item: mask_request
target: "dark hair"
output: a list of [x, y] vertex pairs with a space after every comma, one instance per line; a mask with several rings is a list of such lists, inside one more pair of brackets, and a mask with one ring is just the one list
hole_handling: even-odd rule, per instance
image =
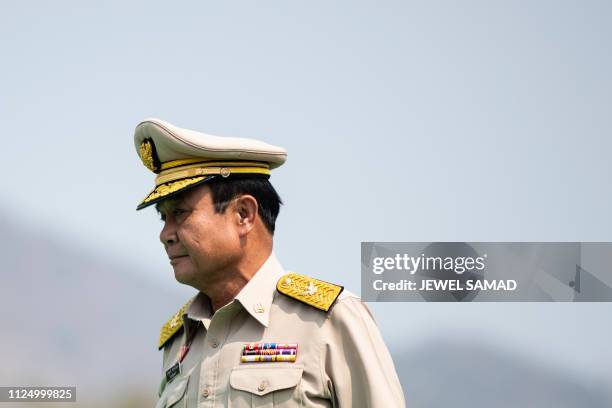
[[234, 176], [227, 178], [216, 177], [205, 183], [211, 190], [213, 204], [216, 212], [220, 213], [224, 212], [231, 200], [240, 195], [245, 194], [251, 195], [257, 200], [258, 206], [259, 214], [267, 230], [273, 235], [275, 228], [275, 222], [282, 204], [282, 200], [268, 179], [264, 177], [255, 177], [251, 176], [247, 177]]

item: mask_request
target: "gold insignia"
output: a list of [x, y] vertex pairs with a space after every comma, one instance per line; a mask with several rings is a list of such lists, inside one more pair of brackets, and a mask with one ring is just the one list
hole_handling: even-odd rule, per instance
[[342, 291], [344, 287], [322, 281], [305, 276], [293, 273], [289, 273], [281, 277], [277, 284], [277, 290], [281, 293], [316, 308], [327, 312], [333, 304]]
[[265, 312], [265, 308], [262, 303], [257, 303], [253, 305], [253, 308], [256, 313], [263, 313]]
[[317, 291], [317, 288], [312, 281], [310, 282], [309, 282], [308, 286], [305, 290], [303, 294], [305, 296], [310, 296], [314, 295]]
[[153, 150], [153, 146], [150, 140], [145, 140], [140, 144], [139, 149], [139, 155], [144, 165], [150, 170], [154, 172], [156, 171], [154, 161]]
[[178, 191], [188, 186], [196, 183], [204, 179], [206, 177], [202, 176], [200, 177], [196, 177], [184, 179], [157, 186], [154, 191], [147, 196], [143, 201], [141, 205], [151, 201], [158, 198], [163, 197], [170, 194]]
[[163, 348], [166, 343], [182, 328], [183, 324], [183, 320], [182, 318], [189, 305], [190, 305], [192, 300], [190, 299], [174, 316], [163, 325], [160, 332], [159, 345], [158, 344], [159, 349]]

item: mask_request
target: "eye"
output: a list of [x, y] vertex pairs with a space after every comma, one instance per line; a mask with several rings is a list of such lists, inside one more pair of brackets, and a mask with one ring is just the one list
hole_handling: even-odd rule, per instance
[[176, 208], [171, 210], [172, 217], [180, 221], [184, 219], [187, 215], [189, 212], [188, 210], [181, 208]]

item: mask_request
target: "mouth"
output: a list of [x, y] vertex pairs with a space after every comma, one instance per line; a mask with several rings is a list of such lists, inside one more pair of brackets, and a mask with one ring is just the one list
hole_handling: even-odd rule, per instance
[[187, 255], [174, 255], [169, 257], [171, 265], [172, 264], [173, 264], [181, 259], [186, 258], [189, 256]]

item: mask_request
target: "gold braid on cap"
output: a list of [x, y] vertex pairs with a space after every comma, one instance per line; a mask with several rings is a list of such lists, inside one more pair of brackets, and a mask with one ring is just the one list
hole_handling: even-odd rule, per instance
[[149, 152], [153, 151], [152, 158], [154, 168], [163, 170], [157, 175], [155, 182], [155, 188], [139, 205], [136, 209], [141, 209], [174, 193], [178, 192], [191, 186], [207, 180], [212, 176], [217, 175], [226, 178], [233, 174], [258, 175], [270, 175], [269, 163], [250, 161], [202, 161], [202, 158], [188, 158], [161, 163], [158, 167], [155, 164], [155, 153], [154, 146], [143, 143], [141, 146], [141, 156], [145, 165], [152, 163], [149, 159]]
[[204, 176], [215, 175], [220, 175], [225, 178], [233, 174], [255, 174], [270, 175], [269, 164], [263, 162], [247, 161], [211, 161], [195, 163], [191, 163], [191, 160], [176, 160], [179, 164], [170, 168], [169, 163], [165, 163], [160, 167], [166, 168], [157, 175], [155, 182], [156, 186], [182, 179]]
[[157, 186], [154, 191], [149, 194], [143, 201], [142, 204], [146, 203], [161, 197], [171, 194], [184, 188], [192, 184], [194, 184], [204, 179], [206, 177], [202, 176], [198, 177], [184, 179]]

